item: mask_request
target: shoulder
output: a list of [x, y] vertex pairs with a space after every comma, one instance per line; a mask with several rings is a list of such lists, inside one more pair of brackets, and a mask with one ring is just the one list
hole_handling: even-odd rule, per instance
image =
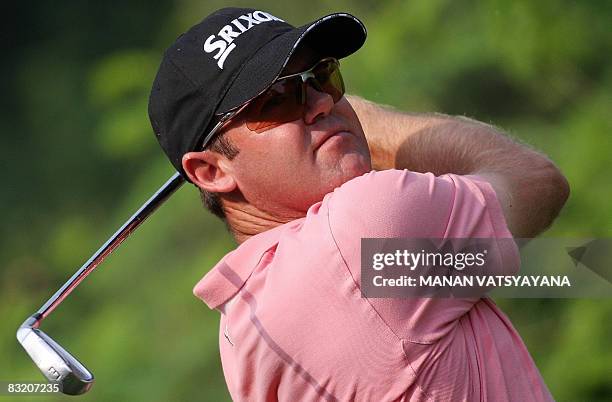
[[397, 237], [410, 236], [413, 228], [420, 228], [419, 236], [435, 237], [443, 235], [445, 225], [450, 215], [456, 184], [448, 177], [436, 177], [431, 173], [419, 173], [406, 170], [387, 170], [385, 171], [373, 171], [349, 181], [338, 188], [330, 195], [328, 202], [330, 225], [333, 231], [335, 227], [344, 226], [350, 223], [353, 230], [357, 230], [360, 237]]
[[404, 170], [388, 170], [379, 172], [373, 171], [349, 181], [328, 195], [327, 204], [329, 225], [332, 233], [340, 235], [345, 234], [355, 238], [372, 237], [437, 237], [435, 238], [480, 236], [487, 237], [511, 237], [497, 197], [491, 185], [483, 177], [449, 174], [436, 176], [431, 173], [421, 173]]

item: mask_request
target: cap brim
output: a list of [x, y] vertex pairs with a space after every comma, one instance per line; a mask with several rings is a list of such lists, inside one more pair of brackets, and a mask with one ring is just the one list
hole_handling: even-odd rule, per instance
[[288, 31], [278, 36], [259, 49], [247, 63], [236, 77], [217, 108], [216, 114], [224, 114], [240, 106], [261, 94], [278, 78], [294, 52], [300, 44], [307, 42], [315, 51], [327, 57], [343, 58], [357, 51], [364, 44], [367, 34], [364, 24], [352, 15], [344, 13], [336, 13], [321, 18], [309, 24]]

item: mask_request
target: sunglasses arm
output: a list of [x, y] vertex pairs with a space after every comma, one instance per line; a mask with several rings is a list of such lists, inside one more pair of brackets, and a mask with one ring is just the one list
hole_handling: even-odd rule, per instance
[[248, 106], [249, 102], [248, 102], [238, 108], [223, 115], [218, 122], [205, 137], [200, 148], [204, 149], [208, 144], [214, 135], [222, 128], [235, 116], [243, 110]]

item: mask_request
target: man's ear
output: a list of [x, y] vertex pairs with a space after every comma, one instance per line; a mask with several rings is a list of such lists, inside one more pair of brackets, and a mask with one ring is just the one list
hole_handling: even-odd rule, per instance
[[222, 155], [207, 150], [196, 152], [189, 152], [183, 155], [182, 160], [183, 169], [192, 183], [210, 192], [225, 193], [233, 191], [236, 187], [236, 182]]

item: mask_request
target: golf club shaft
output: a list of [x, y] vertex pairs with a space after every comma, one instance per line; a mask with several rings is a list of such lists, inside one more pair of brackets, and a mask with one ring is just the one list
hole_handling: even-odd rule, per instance
[[72, 291], [85, 278], [133, 232], [137, 229], [140, 224], [149, 216], [181, 186], [186, 180], [178, 173], [176, 173], [159, 188], [155, 194], [151, 197], [118, 229], [90, 258], [36, 313], [26, 320], [33, 327], [38, 327], [39, 323], [51, 313]]

